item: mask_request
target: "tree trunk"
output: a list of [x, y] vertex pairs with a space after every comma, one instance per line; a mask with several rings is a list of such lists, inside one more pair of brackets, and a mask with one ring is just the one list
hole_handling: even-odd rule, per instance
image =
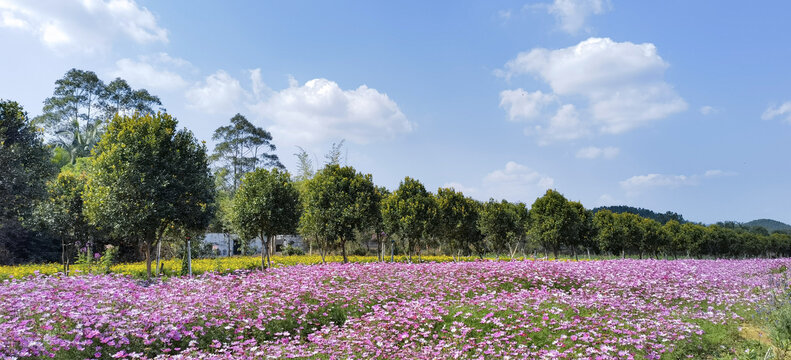
[[150, 241], [144, 241], [145, 251], [146, 266], [147, 272], [147, 280], [150, 280], [151, 276], [151, 257], [150, 250], [151, 244], [150, 246]]
[[558, 258], [558, 249], [557, 247], [553, 247], [553, 253], [554, 259], [552, 260], [557, 260]]
[[265, 243], [265, 237], [263, 233], [263, 232], [260, 233], [261, 241], [261, 252], [262, 270], [263, 272], [266, 268], [266, 263], [265, 258], [266, 260], [266, 254], [264, 253], [268, 252], [268, 248]]
[[341, 245], [343, 260], [344, 264], [346, 264], [349, 262], [348, 259], [346, 251], [346, 246], [345, 248], [346, 241], [345, 239], [341, 239]]
[[266, 256], [269, 269], [270, 268], [272, 268], [271, 256], [274, 249], [274, 245], [273, 247], [274, 241], [274, 236], [269, 236], [269, 234], [266, 238], [266, 240], [268, 245], [267, 252]]
[[66, 261], [65, 248], [65, 242], [63, 238], [61, 239], [62, 249], [62, 262], [64, 269], [64, 273], [67, 277], [68, 275], [68, 266]]

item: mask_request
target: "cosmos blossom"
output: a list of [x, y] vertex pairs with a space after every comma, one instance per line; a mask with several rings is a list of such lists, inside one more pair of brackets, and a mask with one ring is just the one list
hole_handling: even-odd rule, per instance
[[69, 356], [79, 358], [229, 359], [292, 358], [385, 359], [532, 358], [656, 359], [685, 342], [694, 342], [704, 333], [697, 323], [702, 320], [720, 324], [740, 320], [735, 309], [762, 302], [778, 277], [769, 270], [791, 265], [791, 259], [765, 260], [626, 260], [570, 262], [532, 261], [483, 261], [463, 263], [298, 265], [257, 272], [226, 275], [206, 274], [196, 278], [174, 278], [147, 286], [130, 277], [117, 275], [39, 276], [4, 281], [0, 287], [0, 358]]

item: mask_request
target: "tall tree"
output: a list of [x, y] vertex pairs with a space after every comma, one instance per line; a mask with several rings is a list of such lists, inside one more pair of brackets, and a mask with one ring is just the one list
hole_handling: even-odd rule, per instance
[[425, 244], [425, 240], [430, 234], [436, 214], [436, 202], [432, 196], [418, 180], [406, 177], [400, 184], [398, 189], [394, 192], [384, 201], [382, 210], [386, 230], [389, 234], [398, 236], [402, 242], [408, 259], [411, 263], [413, 251], [419, 256], [422, 248]]
[[277, 148], [272, 142], [272, 135], [263, 128], [257, 127], [250, 122], [242, 114], [237, 114], [230, 119], [231, 124], [217, 128], [212, 136], [212, 140], [219, 140], [212, 155], [212, 160], [221, 167], [227, 169], [229, 173], [231, 189], [235, 191], [239, 187], [242, 177], [247, 173], [255, 170], [260, 166], [266, 168], [270, 167], [285, 168], [280, 162], [278, 156], [272, 153]]
[[622, 239], [625, 250], [633, 253], [637, 253], [641, 259], [645, 249], [644, 240], [644, 228], [642, 225], [642, 217], [631, 213], [621, 213], [619, 214], [615, 214], [615, 224], [621, 229], [623, 237]]
[[14, 250], [25, 244], [16, 243], [21, 240], [18, 236], [12, 236], [12, 229], [21, 229], [21, 220], [29, 214], [35, 201], [45, 197], [45, 182], [53, 173], [53, 168], [50, 161], [50, 151], [45, 147], [39, 133], [28, 118], [22, 107], [17, 102], [0, 100], [0, 200], [0, 247], [0, 252], [7, 255], [0, 257], [1, 263], [5, 257], [8, 262], [17, 257]]
[[504, 200], [497, 202], [491, 199], [481, 208], [478, 224], [479, 229], [491, 245], [491, 249], [498, 255], [503, 252], [508, 252], [510, 257], [513, 258], [523, 237], [524, 229], [522, 225], [522, 216], [520, 216], [518, 209], [519, 204], [512, 204]]
[[118, 77], [106, 85], [100, 99], [100, 104], [104, 113], [103, 115], [105, 119], [110, 119], [117, 114], [122, 115], [131, 115], [135, 112], [146, 114], [153, 114], [158, 110], [163, 111], [159, 97], [151, 94], [145, 89], [133, 90], [125, 80]]
[[89, 156], [91, 150], [100, 139], [102, 130], [101, 116], [103, 112], [101, 108], [102, 98], [105, 92], [105, 85], [94, 72], [75, 69], [71, 69], [60, 79], [56, 80], [53, 96], [44, 100], [43, 114], [36, 118], [36, 122], [42, 124], [51, 136], [55, 145], [67, 149], [73, 163], [77, 157]]
[[616, 223], [616, 214], [614, 214], [609, 210], [600, 210], [595, 213], [593, 217], [593, 222], [596, 233], [596, 241], [600, 249], [611, 253], [615, 255], [622, 254], [625, 249], [624, 246], [624, 238], [623, 231]]
[[587, 249], [588, 253], [593, 248], [597, 248], [597, 243], [595, 239], [596, 233], [593, 221], [593, 211], [585, 209], [585, 208], [580, 202], [574, 201], [569, 203], [570, 204], [579, 217], [578, 230], [578, 237], [571, 245], [575, 248], [574, 255], [576, 259], [576, 247], [581, 246]]
[[477, 250], [481, 245], [483, 237], [478, 226], [481, 205], [476, 201], [466, 197], [461, 193], [452, 188], [439, 188], [435, 197], [437, 202], [437, 209], [438, 229], [441, 235], [447, 242], [451, 250], [455, 252], [454, 258], [461, 256], [462, 252], [466, 254], [472, 250]]
[[271, 269], [271, 258], [270, 249], [276, 235], [295, 233], [300, 219], [299, 192], [292, 181], [288, 172], [276, 169], [258, 169], [245, 175], [242, 179], [242, 183], [234, 197], [232, 209], [232, 219], [233, 226], [242, 238], [247, 238], [252, 235], [260, 236], [262, 243], [262, 269], [265, 269], [265, 261]]
[[109, 230], [115, 237], [136, 239], [146, 259], [147, 275], [151, 277], [151, 247], [158, 244], [168, 227], [172, 225], [188, 229], [205, 228], [209, 224], [214, 208], [214, 184], [208, 165], [206, 149], [188, 130], [177, 130], [177, 120], [166, 114], [160, 113], [153, 115], [116, 116], [109, 124], [107, 131], [97, 146], [98, 154], [95, 158], [86, 188], [84, 202], [86, 215], [93, 223]]
[[529, 213], [531, 226], [530, 233], [532, 237], [546, 248], [551, 248], [556, 259], [561, 246], [571, 244], [578, 236], [580, 217], [577, 212], [569, 203], [564, 196], [555, 190], [549, 189], [545, 194], [534, 202]]
[[323, 256], [330, 248], [336, 246], [340, 247], [345, 262], [349, 262], [346, 250], [346, 244], [348, 240], [353, 239], [355, 231], [361, 231], [375, 222], [376, 213], [379, 209], [380, 195], [372, 181], [371, 175], [358, 173], [355, 169], [349, 166], [344, 167], [334, 164], [329, 164], [307, 182], [304, 203], [304, 212], [301, 221], [301, 229], [307, 234], [320, 238], [320, 244]]

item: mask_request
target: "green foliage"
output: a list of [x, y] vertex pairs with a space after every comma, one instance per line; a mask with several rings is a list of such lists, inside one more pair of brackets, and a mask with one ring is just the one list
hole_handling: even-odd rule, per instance
[[431, 234], [437, 212], [437, 206], [434, 198], [418, 180], [407, 177], [400, 183], [399, 188], [388, 197], [382, 204], [382, 214], [386, 231], [390, 234], [398, 236], [403, 243], [404, 248], [411, 261], [411, 252], [419, 252], [425, 244], [425, 239]]
[[[291, 179], [289, 173], [275, 168], [271, 170], [261, 168], [245, 175], [242, 179], [242, 183], [233, 199], [232, 214], [232, 226], [241, 239], [249, 239], [258, 236], [267, 240], [262, 249], [262, 266], [263, 268], [264, 252], [269, 257], [269, 249], [275, 235], [284, 234], [293, 234], [296, 230], [300, 218], [299, 193]], [[270, 268], [272, 259], [267, 258]]]
[[108, 231], [117, 238], [133, 239], [143, 247], [150, 273], [151, 247], [160, 240], [169, 226], [189, 229], [206, 228], [214, 212], [214, 191], [213, 180], [209, 171], [205, 146], [196, 140], [190, 131], [176, 129], [177, 121], [167, 114], [145, 115], [136, 114], [132, 116], [117, 116], [110, 122], [106, 133], [98, 145], [84, 197], [85, 213], [92, 222]]
[[31, 234], [21, 225], [29, 220], [36, 201], [45, 197], [45, 183], [53, 173], [54, 168], [50, 160], [50, 151], [44, 146], [40, 134], [28, 118], [22, 107], [17, 102], [0, 100], [0, 264], [27, 260], [29, 250], [42, 250], [30, 247]]
[[675, 220], [682, 224], [687, 222], [681, 214], [669, 211], [662, 213], [655, 212], [647, 209], [629, 206], [612, 206], [598, 207], [591, 210], [595, 213], [605, 209], [615, 214], [626, 213], [631, 213], [645, 218], [649, 218], [657, 221], [663, 224], [671, 220]]
[[573, 245], [578, 240], [581, 219], [577, 210], [567, 201], [565, 197], [558, 192], [550, 189], [546, 193], [543, 197], [537, 199], [533, 204], [529, 213], [530, 223], [530, 236], [537, 242], [546, 248], [552, 250], [557, 259], [559, 250], [562, 245]]
[[486, 203], [484, 203], [480, 211], [480, 216], [478, 220], [478, 227], [490, 245], [492, 250], [496, 253], [502, 253], [507, 251], [511, 257], [513, 257], [526, 232], [524, 222], [527, 212], [524, 204], [511, 204], [504, 200], [497, 202], [491, 199]]
[[[131, 89], [124, 79], [117, 78], [106, 86], [94, 72], [75, 69], [71, 69], [60, 79], [56, 81], [53, 95], [44, 101], [43, 114], [36, 118], [36, 122], [44, 126], [53, 137], [55, 146], [65, 150], [70, 162], [74, 162], [76, 158], [89, 156], [92, 149], [102, 137], [105, 123], [116, 114], [129, 115], [135, 112], [145, 114], [154, 113], [153, 107], [161, 105], [159, 98], [150, 94], [146, 89], [136, 90]], [[59, 154], [59, 160], [63, 154]]]
[[379, 212], [379, 204], [381, 200], [381, 194], [376, 190], [370, 174], [361, 174], [351, 167], [341, 167], [335, 164], [331, 164], [326, 166], [311, 179], [306, 182], [303, 202], [304, 210], [300, 223], [300, 232], [306, 237], [313, 237], [319, 240], [320, 247], [325, 254], [330, 248], [339, 246], [346, 262], [347, 258], [345, 243], [349, 240], [354, 238], [355, 231], [361, 231], [375, 223]]
[[458, 253], [462, 253], [466, 254], [471, 251], [483, 254], [484, 250], [483, 235], [478, 226], [481, 208], [480, 203], [470, 198], [465, 197], [461, 192], [457, 192], [452, 188], [439, 188], [435, 197], [437, 205], [437, 224], [436, 229], [440, 237], [444, 239], [451, 249]]

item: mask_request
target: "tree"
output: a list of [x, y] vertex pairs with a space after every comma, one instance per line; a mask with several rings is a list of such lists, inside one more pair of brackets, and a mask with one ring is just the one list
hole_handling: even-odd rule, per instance
[[564, 196], [554, 190], [550, 189], [533, 203], [529, 214], [531, 226], [530, 231], [531, 236], [546, 248], [551, 248], [556, 259], [561, 245], [568, 244], [572, 244], [578, 236], [580, 217], [574, 208], [569, 203]]
[[571, 242], [567, 244], [572, 247], [575, 260], [577, 257], [576, 248], [579, 246], [586, 248], [589, 252], [591, 248], [596, 248], [596, 242], [595, 240], [596, 232], [593, 221], [593, 213], [591, 210], [587, 210], [580, 202], [574, 201], [568, 204], [573, 208], [579, 219], [576, 238], [572, 238]]
[[137, 112], [143, 114], [154, 113], [154, 107], [162, 105], [159, 98], [150, 94], [146, 89], [134, 90], [122, 79], [118, 78], [106, 85], [94, 72], [75, 69], [71, 69], [60, 79], [55, 82], [56, 86], [52, 96], [44, 101], [43, 114], [36, 118], [35, 122], [44, 126], [51, 137], [54, 145], [67, 151], [72, 164], [78, 157], [86, 157], [101, 138], [106, 123], [116, 114], [127, 115]]
[[672, 254], [675, 260], [679, 252], [686, 250], [684, 241], [685, 239], [682, 233], [682, 225], [678, 221], [674, 220], [670, 220], [663, 225], [664, 231], [668, 238], [668, 246], [667, 248]]
[[622, 232], [620, 228], [616, 226], [615, 219], [615, 214], [608, 210], [600, 210], [593, 215], [593, 223], [596, 230], [596, 241], [600, 249], [616, 255], [624, 251], [622, 238], [623, 238]]
[[306, 183], [306, 189], [304, 195], [304, 210], [300, 223], [301, 232], [307, 236], [314, 236], [318, 241], [323, 258], [330, 248], [337, 246], [341, 248], [344, 262], [348, 262], [346, 250], [346, 244], [348, 240], [353, 239], [355, 231], [361, 231], [375, 222], [376, 211], [379, 211], [380, 195], [373, 184], [371, 175], [358, 173], [353, 167], [348, 166], [344, 167], [334, 164], [330, 164], [325, 167]]
[[42, 204], [38, 211], [39, 215], [47, 224], [47, 228], [59, 238], [61, 243], [61, 258], [65, 274], [69, 274], [70, 256], [72, 247], [78, 242], [95, 242], [98, 232], [96, 228], [90, 224], [83, 212], [83, 193], [88, 179], [85, 173], [66, 168], [58, 174], [56, 179], [48, 183], [49, 199]]
[[437, 204], [437, 214], [438, 224], [437, 229], [442, 237], [446, 240], [451, 250], [455, 252], [454, 258], [460, 257], [462, 252], [466, 253], [472, 250], [476, 250], [480, 247], [483, 237], [478, 226], [481, 207], [478, 202], [470, 198], [465, 197], [461, 192], [457, 192], [452, 188], [439, 188], [435, 197]]
[[3, 257], [10, 261], [18, 255], [16, 249], [25, 246], [18, 241], [24, 241], [22, 237], [13, 235], [21, 230], [21, 220], [29, 215], [35, 201], [46, 197], [45, 184], [47, 180], [53, 173], [53, 169], [50, 159], [51, 153], [44, 145], [39, 133], [32, 124], [21, 106], [17, 102], [0, 100], [0, 200], [0, 248], [0, 252], [7, 255], [0, 257], [0, 263]]
[[407, 176], [400, 184], [398, 189], [394, 192], [384, 201], [382, 210], [386, 231], [399, 237], [403, 243], [407, 258], [411, 263], [413, 250], [419, 256], [424, 243], [424, 239], [428, 237], [436, 215], [436, 203], [434, 199], [421, 183]]
[[110, 119], [117, 114], [120, 115], [131, 115], [135, 112], [143, 114], [154, 114], [157, 110], [165, 112], [161, 107], [161, 102], [159, 97], [151, 94], [145, 89], [133, 90], [125, 80], [117, 77], [116, 79], [106, 85], [100, 99], [100, 104], [104, 113], [105, 119]]
[[518, 205], [509, 203], [505, 200], [498, 202], [491, 199], [486, 203], [484, 203], [480, 211], [478, 223], [478, 227], [483, 235], [485, 236], [493, 251], [499, 255], [502, 252], [507, 252], [512, 259], [517, 249], [519, 244], [523, 238], [524, 229], [522, 225], [522, 216], [519, 215]]
[[634, 253], [638, 253], [640, 258], [642, 258], [642, 254], [645, 249], [644, 240], [644, 232], [642, 224], [642, 218], [640, 216], [630, 213], [621, 213], [615, 215], [615, 225], [620, 228], [623, 236], [622, 240], [624, 249]]
[[260, 236], [262, 243], [262, 271], [265, 267], [265, 261], [271, 269], [270, 249], [276, 235], [295, 233], [300, 219], [299, 194], [288, 172], [275, 169], [270, 170], [264, 169], [258, 169], [244, 176], [241, 185], [233, 199], [232, 216], [233, 227], [242, 238], [248, 238], [252, 236]]
[[242, 115], [238, 113], [230, 119], [231, 124], [217, 128], [211, 139], [220, 141], [215, 147], [211, 159], [229, 172], [232, 192], [237, 190], [243, 176], [247, 173], [255, 170], [260, 166], [284, 169], [277, 155], [270, 153], [276, 150], [275, 145], [271, 143], [272, 135], [267, 131], [252, 124]]
[[193, 134], [186, 130], [176, 130], [177, 120], [166, 114], [117, 116], [109, 123], [107, 131], [98, 145], [85, 193], [84, 201], [85, 211], [91, 222], [108, 230], [116, 237], [136, 239], [146, 259], [148, 277], [151, 277], [151, 246], [158, 245], [168, 227], [172, 225], [187, 229], [205, 228], [209, 223], [214, 211], [214, 188], [205, 146], [196, 140]]
[[642, 249], [640, 253], [645, 252], [652, 255], [658, 259], [658, 253], [660, 249], [666, 249], [669, 242], [669, 237], [660, 223], [655, 220], [646, 218], [641, 218], [641, 224], [643, 235]]

